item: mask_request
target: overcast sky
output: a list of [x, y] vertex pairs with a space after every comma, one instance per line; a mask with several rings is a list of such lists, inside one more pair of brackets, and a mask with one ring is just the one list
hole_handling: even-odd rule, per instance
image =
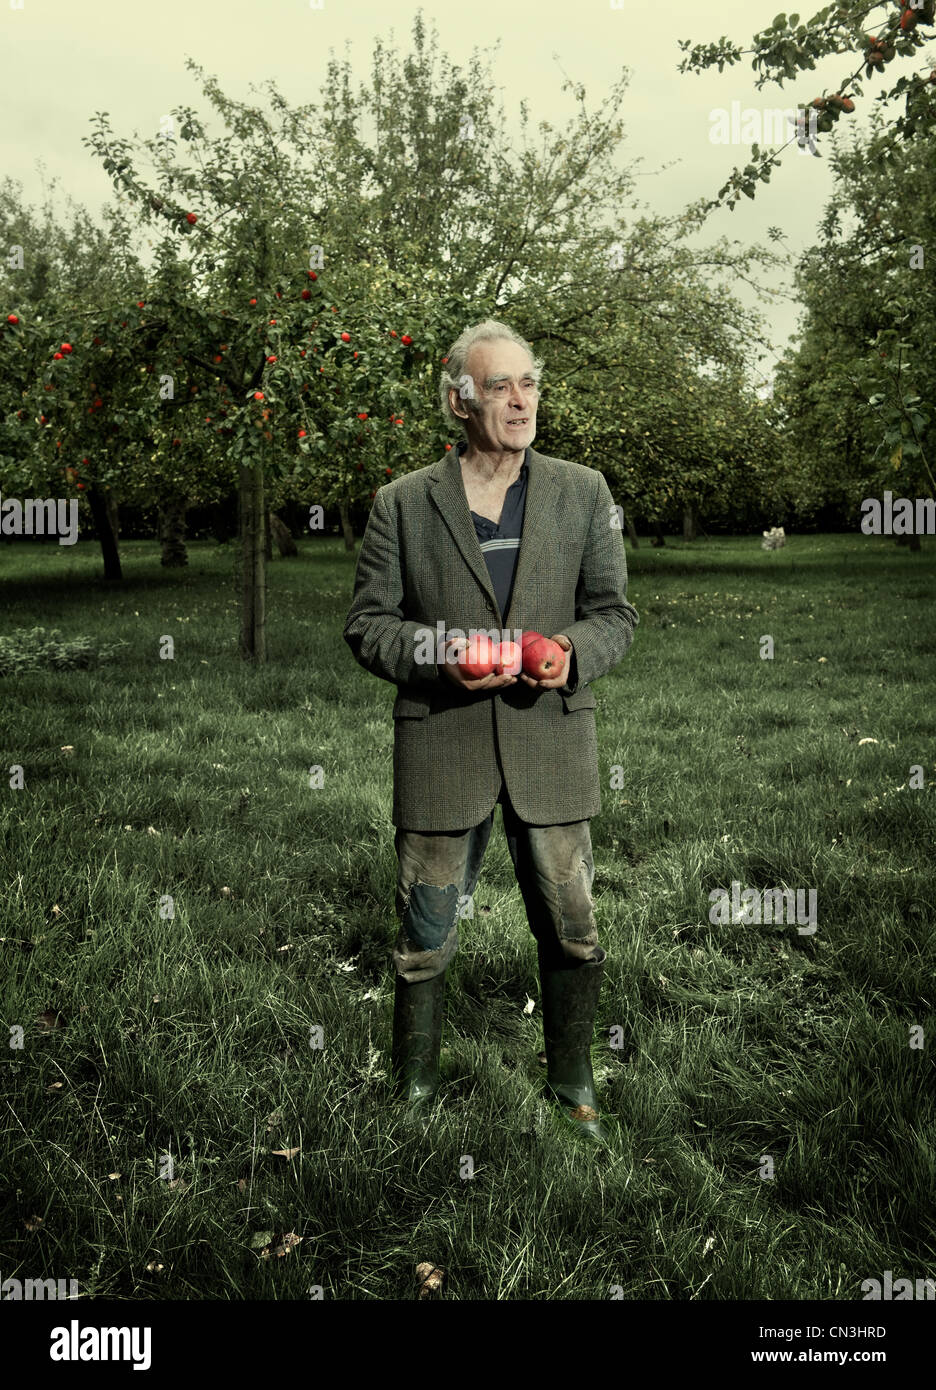
[[[323, 0], [321, 9], [304, 0], [168, 0], [146, 6], [121, 0], [28, 0], [0, 0], [5, 118], [0, 136], [0, 169], [22, 183], [27, 202], [41, 201], [39, 159], [65, 190], [94, 212], [110, 197], [111, 184], [82, 142], [94, 110], [106, 110], [117, 135], [155, 134], [160, 116], [182, 102], [205, 111], [195, 78], [183, 66], [190, 55], [234, 98], [250, 96], [250, 84], [273, 78], [288, 101], [317, 101], [330, 49], [342, 58], [348, 39], [354, 75], [368, 76], [374, 35], [393, 36], [403, 52], [410, 50], [412, 20], [419, 7], [449, 58], [466, 68], [473, 46], [483, 51], [501, 42], [491, 61], [512, 131], [521, 97], [529, 102], [532, 133], [541, 118], [560, 126], [574, 112], [574, 97], [559, 90], [565, 75], [586, 85], [586, 108], [593, 112], [625, 67], [632, 77], [622, 111], [626, 137], [619, 153], [623, 164], [640, 156], [638, 194], [654, 212], [673, 213], [700, 197], [713, 197], [732, 169], [747, 162], [748, 146], [712, 143], [712, 113], [715, 109], [790, 107], [840, 85], [855, 62], [835, 57], [790, 84], [756, 89], [749, 59], [722, 74], [680, 75], [678, 39], [709, 42], [724, 34], [742, 47], [775, 16], [777, 0], [692, 0], [681, 6], [610, 0], [514, 0], [475, 0], [468, 6], [399, 0], [378, 4], [352, 0]], [[769, 184], [759, 184], [756, 200], [711, 215], [705, 240], [725, 233], [743, 243], [768, 243], [767, 227], [779, 225], [796, 253], [810, 244], [833, 185], [827, 157], [814, 158], [790, 146]], [[762, 304], [773, 343], [781, 348], [797, 325], [796, 305], [781, 300]], [[876, 83], [871, 82], [850, 121], [862, 130]], [[753, 304], [754, 296], [741, 285], [738, 296]]]

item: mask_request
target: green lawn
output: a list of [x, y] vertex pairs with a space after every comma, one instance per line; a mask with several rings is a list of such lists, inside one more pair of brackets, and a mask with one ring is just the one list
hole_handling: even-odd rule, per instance
[[[604, 811], [592, 823], [598, 932], [609, 957], [593, 1056], [604, 1109], [620, 1123], [617, 1159], [574, 1146], [543, 1101], [536, 955], [498, 819], [447, 988], [442, 1101], [431, 1137], [409, 1136], [388, 1093], [396, 861], [390, 819], [393, 688], [357, 667], [341, 637], [356, 562], [335, 539], [302, 544], [300, 558], [269, 566], [268, 665], [256, 671], [239, 661], [230, 548], [194, 543], [187, 571], [163, 571], [155, 542], [124, 543], [124, 585], [104, 586], [96, 544], [2, 546], [4, 631], [37, 625], [128, 644], [108, 665], [0, 678], [2, 767], [23, 766], [26, 787], [1, 797], [3, 1024], [24, 1036], [2, 1059], [0, 1266], [4, 1276], [76, 1278], [84, 1296], [146, 1299], [283, 1298], [411, 1298], [417, 1262], [445, 1267], [444, 1295], [464, 1299], [604, 1299], [619, 1285], [626, 1299], [859, 1299], [864, 1278], [936, 1276], [936, 981], [934, 831], [936, 626], [933, 609], [936, 545], [917, 553], [860, 534], [790, 538], [784, 551], [763, 553], [755, 536], [627, 549], [638, 634], [622, 666], [596, 684]], [[804, 936], [795, 925], [712, 925], [709, 891], [731, 885], [816, 889], [818, 931]], [[258, 1248], [286, 1231], [303, 1238], [287, 1257], [262, 1259]], [[759, 659], [761, 635], [774, 636], [775, 659]], [[925, 786], [907, 786], [911, 766], [924, 766]], [[163, 636], [174, 638], [174, 660], [158, 657]], [[925, 1048], [910, 1047], [912, 1026], [924, 1027]], [[171, 1150], [174, 1183], [159, 1172]]]

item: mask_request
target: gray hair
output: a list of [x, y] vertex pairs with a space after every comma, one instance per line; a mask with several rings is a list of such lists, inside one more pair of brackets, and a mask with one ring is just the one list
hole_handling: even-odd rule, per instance
[[462, 331], [448, 351], [448, 361], [442, 370], [439, 391], [442, 413], [447, 426], [455, 425], [464, 432], [466, 421], [453, 412], [449, 400], [449, 391], [455, 388], [469, 413], [479, 413], [480, 406], [472, 388], [472, 379], [467, 375], [466, 364], [471, 350], [478, 342], [493, 340], [508, 340], [523, 348], [530, 356], [532, 365], [530, 374], [539, 385], [544, 363], [535, 357], [528, 343], [509, 326], [497, 320], [487, 319]]

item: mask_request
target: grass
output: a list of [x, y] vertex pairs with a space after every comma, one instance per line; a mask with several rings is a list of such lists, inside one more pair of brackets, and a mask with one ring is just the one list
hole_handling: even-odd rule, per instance
[[[857, 1299], [864, 1278], [936, 1276], [934, 829], [936, 627], [931, 610], [936, 548], [910, 555], [887, 538], [793, 536], [781, 552], [764, 553], [753, 536], [628, 550], [631, 597], [642, 621], [621, 667], [596, 684], [604, 810], [592, 823], [599, 938], [609, 955], [593, 1054], [604, 1109], [620, 1126], [616, 1159], [575, 1147], [541, 1097], [539, 998], [535, 951], [498, 819], [448, 984], [441, 1110], [429, 1137], [409, 1136], [388, 1091], [396, 862], [390, 821], [393, 688], [357, 668], [341, 638], [356, 560], [329, 538], [269, 567], [269, 664], [255, 670], [238, 661], [230, 549], [196, 542], [186, 571], [162, 571], [154, 542], [123, 544], [124, 585], [105, 587], [94, 545], [4, 547], [5, 629], [38, 625], [126, 646], [90, 669], [29, 671], [1, 679], [3, 767], [22, 766], [26, 786], [1, 799], [3, 1020], [24, 1045], [3, 1050], [0, 1264], [3, 1276], [77, 1278], [83, 1296], [131, 1299], [257, 1299], [414, 1297], [418, 1262], [444, 1267], [443, 1296], [461, 1299], [654, 1299]], [[819, 929], [711, 923], [709, 893], [731, 885], [816, 889]], [[286, 1232], [302, 1238], [288, 1256], [262, 1256]], [[762, 635], [775, 639], [774, 660], [759, 658]], [[912, 765], [924, 767], [923, 788], [907, 786]]]

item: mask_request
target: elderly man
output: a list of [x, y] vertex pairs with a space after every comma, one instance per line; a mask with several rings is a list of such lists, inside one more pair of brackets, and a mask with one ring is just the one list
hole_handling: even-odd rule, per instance
[[[626, 600], [627, 573], [623, 541], [606, 481], [599, 471], [534, 451], [541, 366], [523, 340], [504, 324], [489, 319], [463, 332], [449, 351], [439, 393], [445, 419], [463, 430], [465, 439], [441, 460], [378, 488], [359, 555], [354, 594], [343, 635], [358, 662], [374, 675], [395, 683], [393, 820], [398, 861], [396, 979], [391, 1066], [410, 1118], [424, 1125], [438, 1092], [444, 979], [458, 945], [457, 922], [470, 913], [472, 896], [499, 802], [509, 850], [538, 952], [548, 1093], [575, 1132], [604, 1145], [609, 1140], [596, 1101], [590, 1051], [604, 964], [590, 895], [594, 872], [588, 820], [601, 809], [592, 681], [618, 665], [632, 642], [638, 614]], [[522, 672], [467, 678], [456, 661], [472, 631], [519, 639], [521, 629], [549, 635], [566, 652], [564, 667], [551, 678], [535, 679]]]

